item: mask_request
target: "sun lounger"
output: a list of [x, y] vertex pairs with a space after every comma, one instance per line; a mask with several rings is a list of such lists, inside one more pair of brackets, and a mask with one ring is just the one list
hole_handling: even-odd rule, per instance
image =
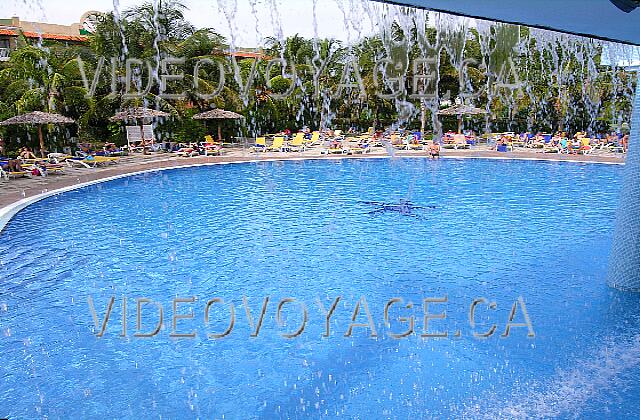
[[[62, 165], [58, 164], [46, 164], [45, 166], [45, 170], [44, 174], [40, 174], [44, 176], [55, 174], [64, 174], [64, 169]], [[26, 165], [22, 167], [31, 172], [35, 169], [40, 169], [34, 165]]]
[[306, 143], [305, 146], [307, 147], [311, 147], [316, 145], [319, 144], [321, 137], [321, 133], [317, 131], [315, 131], [314, 133], [313, 131], [311, 138], [304, 143]]
[[86, 168], [94, 168], [105, 165], [109, 164], [113, 164], [118, 162], [119, 158], [115, 157], [108, 157], [96, 156], [91, 158], [77, 159], [78, 158], [68, 159], [64, 162], [70, 167], [78, 166]]
[[269, 151], [276, 151], [281, 152], [289, 150], [287, 146], [284, 143], [284, 137], [277, 136], [279, 137], [274, 137], [272, 145], [267, 147], [266, 150]]
[[48, 156], [48, 160], [51, 162], [55, 163], [59, 163], [63, 162], [67, 159], [71, 159], [73, 156], [62, 153], [50, 153]]
[[407, 150], [424, 150], [424, 145], [420, 143], [411, 143], [411, 142], [407, 144]]
[[305, 140], [304, 135], [304, 133], [297, 133], [294, 138], [292, 142], [289, 144], [289, 148], [293, 151], [295, 151], [302, 152], [306, 150]]
[[561, 150], [559, 146], [554, 146], [550, 144], [548, 144], [544, 146], [542, 150], [543, 153], [560, 153]]
[[0, 166], [0, 179], [4, 179], [9, 180], [12, 176], [13, 178], [22, 177], [32, 177], [31, 172], [29, 171], [6, 171], [2, 168]]
[[371, 151], [371, 147], [367, 144], [365, 145], [359, 146], [357, 145], [353, 147], [350, 148], [350, 151], [354, 154], [361, 154], [368, 153]]
[[342, 147], [327, 147], [322, 150], [321, 149], [321, 154], [327, 154], [325, 155], [334, 154], [341, 154], [345, 155], [352, 154], [352, 150], [350, 148], [341, 146]]
[[266, 138], [264, 137], [257, 137], [254, 145], [251, 149], [251, 151], [256, 152], [265, 152], [267, 149], [266, 142]]
[[192, 143], [188, 146], [184, 145], [179, 150], [172, 152], [175, 154], [181, 157], [192, 157], [199, 156], [200, 152], [196, 145]]

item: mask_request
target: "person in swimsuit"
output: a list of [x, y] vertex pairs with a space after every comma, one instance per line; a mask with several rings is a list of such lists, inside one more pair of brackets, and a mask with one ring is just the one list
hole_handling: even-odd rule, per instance
[[430, 145], [429, 150], [430, 158], [433, 159], [439, 159], [440, 155], [440, 147], [439, 143], [434, 142]]
[[27, 147], [23, 147], [21, 150], [19, 157], [21, 159], [37, 159], [33, 152], [28, 148]]
[[622, 138], [620, 142], [623, 149], [624, 153], [626, 153], [628, 149], [629, 135], [630, 134], [625, 134]]
[[1, 166], [3, 170], [10, 172], [23, 172], [24, 170], [21, 165], [21, 164], [20, 160], [16, 159], [11, 159], [5, 162], [1, 162], [0, 165]]

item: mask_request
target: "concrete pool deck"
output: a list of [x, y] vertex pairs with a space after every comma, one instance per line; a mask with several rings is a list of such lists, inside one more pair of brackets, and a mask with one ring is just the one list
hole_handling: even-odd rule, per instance
[[[321, 155], [319, 149], [314, 149], [303, 152], [283, 152], [251, 153], [247, 150], [231, 149], [222, 156], [216, 157], [201, 156], [189, 158], [180, 157], [166, 153], [158, 153], [145, 156], [139, 155], [124, 157], [116, 164], [98, 168], [65, 168], [64, 174], [41, 177], [11, 179], [0, 181], [0, 231], [14, 214], [38, 199], [85, 185], [140, 172], [190, 166], [225, 163], [304, 159], [336, 159], [389, 158], [389, 154], [381, 148], [366, 154], [354, 155]], [[504, 153], [484, 149], [458, 150], [445, 150], [442, 151], [442, 158], [481, 158], [559, 161], [614, 164], [624, 164], [623, 154], [579, 155], [551, 154], [532, 151], [519, 151]], [[399, 158], [408, 157], [427, 157], [426, 151], [396, 151], [394, 156]]]

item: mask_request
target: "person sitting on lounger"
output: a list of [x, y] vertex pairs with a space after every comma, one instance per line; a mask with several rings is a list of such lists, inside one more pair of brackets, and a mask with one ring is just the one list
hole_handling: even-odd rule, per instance
[[357, 147], [359, 148], [366, 149], [368, 146], [369, 148], [369, 140], [365, 138], [363, 138], [357, 143]]
[[432, 142], [432, 143], [429, 148], [429, 154], [431, 159], [439, 159], [440, 155], [440, 144], [436, 142]]
[[29, 159], [37, 159], [35, 155], [29, 148], [25, 147], [23, 147], [19, 155], [19, 158], [24, 160]]
[[21, 165], [21, 164], [20, 160], [16, 159], [11, 159], [9, 160], [4, 162], [0, 162], [0, 166], [1, 166], [3, 170], [10, 172], [23, 172], [24, 170]]
[[114, 143], [107, 142], [104, 146], [104, 151], [109, 153], [120, 152], [120, 151], [116, 146]]
[[567, 153], [569, 152], [568, 147], [569, 146], [568, 139], [565, 137], [563, 137], [559, 139], [559, 152], [562, 153]]
[[177, 153], [183, 156], [187, 156], [191, 157], [195, 156], [200, 155], [200, 150], [199, 146], [195, 143], [190, 143], [189, 146], [181, 148], [177, 151]]
[[41, 161], [36, 161], [34, 165], [30, 168], [32, 168], [31, 171], [32, 176], [39, 176], [46, 177], [47, 175], [47, 167], [45, 163]]

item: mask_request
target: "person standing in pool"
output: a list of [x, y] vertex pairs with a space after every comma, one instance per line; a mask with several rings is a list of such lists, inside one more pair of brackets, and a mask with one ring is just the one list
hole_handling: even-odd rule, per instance
[[431, 159], [439, 159], [440, 155], [440, 147], [439, 143], [433, 141], [429, 148], [429, 154]]
[[630, 134], [625, 134], [622, 138], [620, 142], [623, 149], [623, 152], [626, 153], [628, 149], [629, 135]]

